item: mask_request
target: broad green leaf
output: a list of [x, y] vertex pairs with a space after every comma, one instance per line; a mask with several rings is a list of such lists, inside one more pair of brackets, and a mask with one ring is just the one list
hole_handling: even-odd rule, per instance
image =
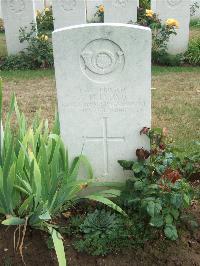
[[159, 227], [158, 228], [162, 226], [163, 226], [164, 222], [163, 221], [163, 217], [161, 216], [154, 216], [156, 217], [152, 217], [150, 221], [150, 225], [155, 227]]
[[99, 195], [88, 195], [90, 196], [85, 196], [85, 198], [95, 201], [100, 202], [104, 204], [109, 207], [110, 207], [116, 211], [126, 216], [128, 215], [120, 208], [120, 207], [110, 200]]
[[170, 212], [173, 216], [175, 220], [177, 220], [179, 216], [179, 211], [178, 210], [173, 208], [174, 209], [170, 209]]
[[44, 213], [39, 216], [40, 219], [43, 220], [50, 220], [51, 218], [50, 213], [48, 211]]
[[55, 228], [49, 227], [48, 228], [50, 234], [51, 234], [54, 245], [54, 246], [56, 253], [59, 265], [60, 266], [67, 266], [67, 264], [65, 254], [64, 247], [62, 239], [62, 237], [59, 232], [54, 229]]
[[166, 225], [166, 226], [164, 230], [165, 235], [168, 239], [173, 240], [177, 240], [178, 238], [177, 230], [175, 226], [173, 225]]
[[142, 181], [136, 181], [134, 184], [134, 189], [139, 191], [142, 190], [143, 190], [144, 185]]
[[11, 225], [17, 225], [24, 224], [25, 223], [25, 219], [23, 219], [16, 217], [13, 217], [9, 218], [3, 221], [2, 222], [3, 225], [8, 225], [6, 226]]
[[173, 216], [169, 214], [168, 213], [165, 217], [165, 220], [166, 224], [172, 224], [173, 222]]
[[33, 200], [33, 195], [30, 195], [23, 203], [19, 208], [18, 212], [19, 216], [21, 216], [25, 214], [27, 210], [31, 207], [31, 204]]

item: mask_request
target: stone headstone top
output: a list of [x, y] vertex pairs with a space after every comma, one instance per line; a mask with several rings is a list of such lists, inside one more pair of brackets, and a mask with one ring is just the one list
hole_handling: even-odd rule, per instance
[[75, 25], [82, 24], [86, 23], [86, 7], [85, 0], [53, 0], [52, 5], [53, 9], [54, 23], [54, 28], [57, 29], [69, 26]]
[[131, 22], [129, 21], [136, 22], [137, 20], [137, 0], [104, 0], [105, 11], [104, 18], [104, 22], [119, 23], [126, 23]]

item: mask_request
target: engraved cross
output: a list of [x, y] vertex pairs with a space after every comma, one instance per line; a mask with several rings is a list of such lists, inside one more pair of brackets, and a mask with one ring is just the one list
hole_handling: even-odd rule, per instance
[[84, 137], [85, 141], [85, 142], [89, 142], [94, 141], [92, 142], [97, 142], [101, 141], [103, 143], [104, 161], [104, 176], [108, 176], [109, 168], [109, 155], [108, 146], [108, 142], [112, 142], [125, 141], [125, 137], [110, 137], [108, 136], [107, 117], [104, 117], [103, 120], [103, 133], [102, 137]]

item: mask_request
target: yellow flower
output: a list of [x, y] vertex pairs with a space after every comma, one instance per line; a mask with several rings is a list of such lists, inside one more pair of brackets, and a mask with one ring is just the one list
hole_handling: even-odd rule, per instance
[[82, 190], [88, 187], [88, 184], [86, 183], [82, 184], [80, 184], [80, 189]]
[[47, 41], [48, 41], [48, 37], [49, 36], [45, 35], [44, 40]]
[[153, 11], [148, 9], [146, 9], [146, 16], [149, 17], [153, 17]]
[[100, 5], [98, 9], [100, 13], [104, 13], [104, 5]]
[[49, 12], [51, 10], [49, 8], [45, 8], [45, 12]]
[[179, 28], [179, 22], [177, 20], [173, 19], [168, 19], [167, 18], [166, 25], [170, 27], [174, 27]]

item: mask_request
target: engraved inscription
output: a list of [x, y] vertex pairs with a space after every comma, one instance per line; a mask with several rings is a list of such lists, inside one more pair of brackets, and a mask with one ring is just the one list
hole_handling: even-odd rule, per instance
[[70, 11], [74, 9], [75, 8], [77, 4], [77, 0], [60, 0], [60, 4], [62, 8], [66, 11]]
[[168, 5], [171, 7], [175, 7], [180, 4], [183, 0], [167, 0]]
[[135, 112], [137, 106], [137, 112], [141, 112], [145, 107], [145, 101], [141, 98], [134, 100], [129, 98], [127, 88], [121, 88], [103, 87], [103, 86], [99, 88], [90, 87], [84, 88], [79, 88], [78, 98], [70, 99], [69, 101], [65, 101], [63, 108], [80, 110], [80, 112], [87, 113], [95, 113], [102, 116], [108, 116], [113, 113], [118, 113]]
[[89, 43], [83, 50], [80, 57], [80, 63], [82, 71], [89, 79], [95, 82], [101, 83], [105, 83], [117, 78], [123, 69], [125, 64], [125, 58], [124, 53], [120, 47], [114, 42], [110, 40], [106, 39], [96, 39]]
[[116, 7], [126, 7], [126, 6], [128, 2], [128, 0], [115, 0], [114, 5]]
[[103, 150], [104, 166], [104, 177], [107, 177], [109, 173], [109, 154], [108, 143], [111, 142], [115, 141], [116, 142], [123, 142], [125, 141], [125, 137], [124, 136], [120, 137], [109, 137], [108, 134], [108, 119], [107, 117], [103, 117], [102, 121], [103, 123], [102, 134], [103, 135], [99, 137], [93, 136], [95, 137], [87, 136], [83, 136], [84, 142], [84, 143], [89, 142], [102, 142], [103, 146]]
[[18, 14], [24, 11], [25, 9], [25, 1], [23, 0], [10, 0], [9, 2], [9, 6], [11, 11]]

